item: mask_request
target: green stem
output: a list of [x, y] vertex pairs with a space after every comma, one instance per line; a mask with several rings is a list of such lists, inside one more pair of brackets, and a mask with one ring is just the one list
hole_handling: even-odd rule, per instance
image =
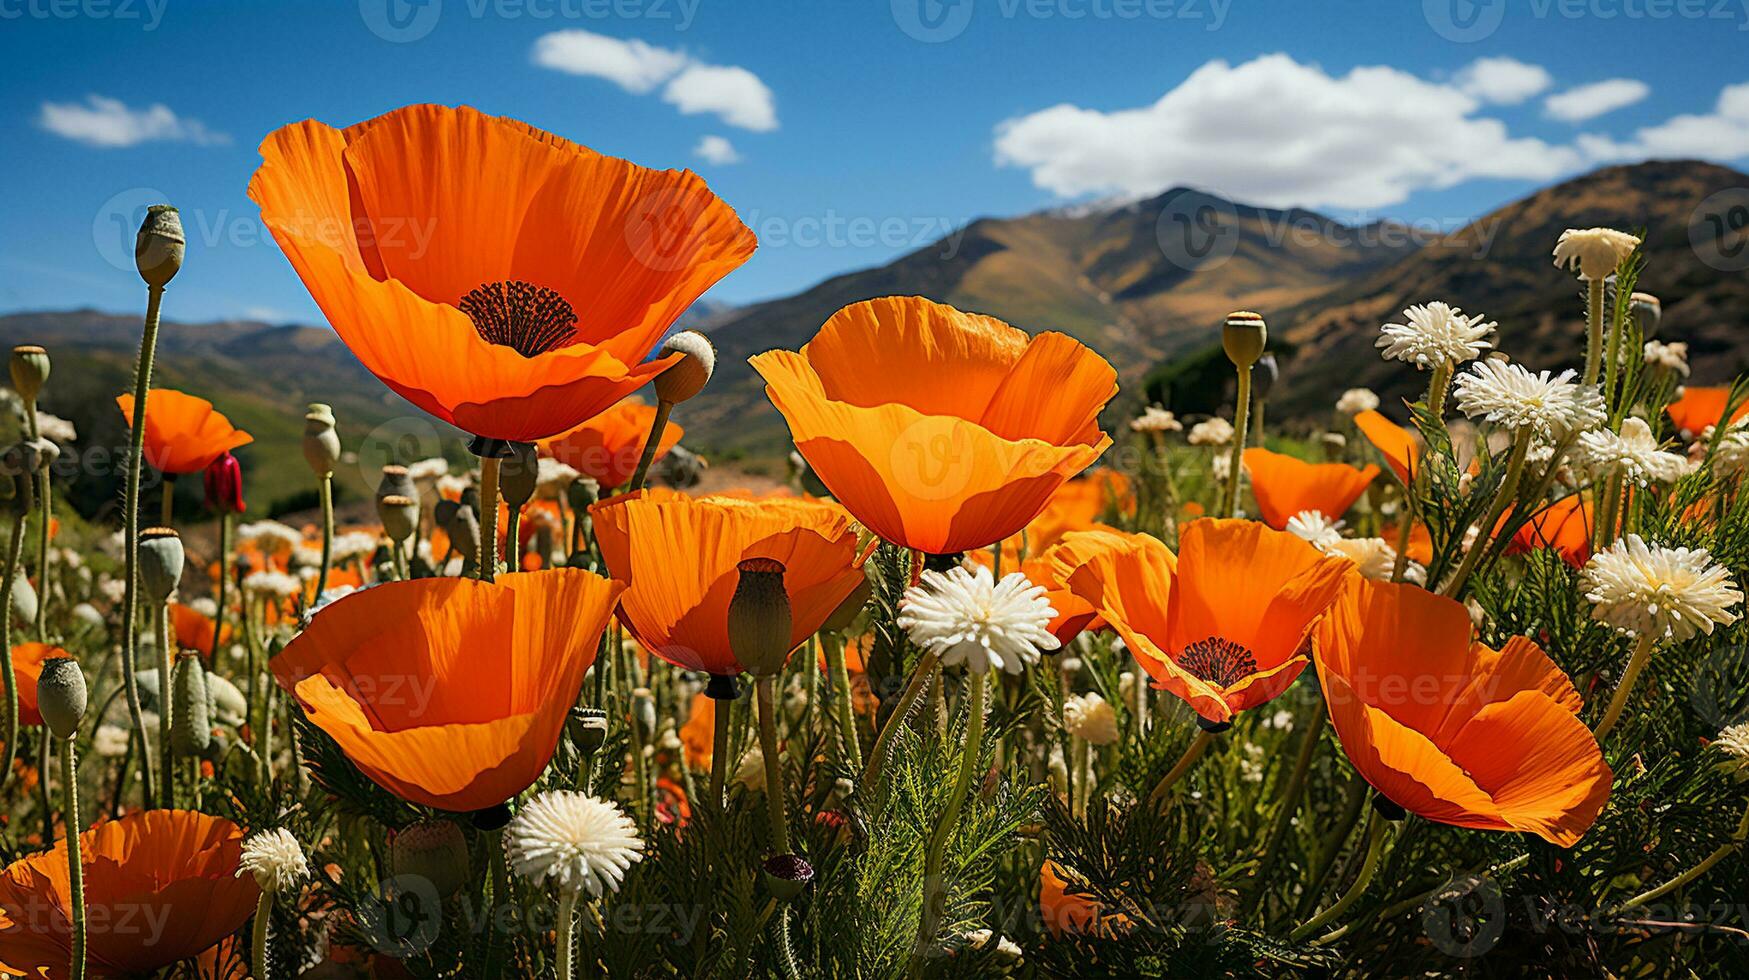
[[1255, 906], [1266, 890], [1272, 860], [1283, 838], [1289, 830], [1293, 817], [1299, 808], [1300, 798], [1317, 748], [1320, 743], [1326, 715], [1320, 704], [1301, 741], [1292, 772], [1278, 795], [1279, 808], [1258, 863], [1254, 887], [1246, 903], [1246, 912]]
[[482, 457], [480, 463], [479, 495], [481, 511], [480, 516], [480, 538], [478, 577], [483, 581], [490, 582], [495, 580], [497, 560], [497, 537], [500, 459], [492, 457]]
[[[145, 797], [149, 805], [156, 799], [152, 757], [143, 726], [135, 666], [137, 640], [139, 501], [149, 387], [159, 326], [163, 286], [148, 286], [148, 303], [136, 365], [133, 409], [124, 500], [124, 595], [122, 611], [122, 656], [129, 709], [142, 750], [141, 762]], [[160, 737], [168, 733], [161, 728]]]
[[929, 651], [919, 660], [898, 702], [878, 734], [865, 769], [863, 781], [870, 786], [879, 786], [882, 772], [896, 732], [906, 721], [935, 670], [940, 657], [935, 651]]
[[1587, 345], [1583, 384], [1587, 386], [1597, 384], [1603, 351], [1603, 309], [1605, 284], [1602, 279], [1588, 280]]
[[5, 786], [12, 774], [19, 734], [19, 700], [12, 648], [12, 596], [18, 563], [22, 552], [25, 523], [24, 515], [19, 515], [13, 523], [5, 563], [0, 570], [0, 623], [0, 647], [5, 655], [4, 678], [5, 714], [6, 720], [4, 758], [0, 765], [0, 789]]
[[713, 700], [713, 751], [711, 763], [710, 796], [713, 805], [722, 806], [728, 758], [732, 700]]
[[1495, 528], [1506, 509], [1515, 498], [1532, 439], [1532, 430], [1528, 427], [1522, 427], [1517, 432], [1508, 460], [1506, 474], [1484, 518], [1478, 527], [1478, 535], [1456, 572], [1441, 591], [1446, 596], [1455, 598], [1461, 595], [1461, 589], [1485, 552], [1490, 550], [1489, 545]]
[[652, 421], [651, 428], [641, 452], [639, 461], [631, 481], [627, 488], [628, 492], [634, 492], [642, 488], [645, 484], [648, 472], [673, 407], [673, 403], [665, 401], [658, 401], [656, 413]]
[[1743, 848], [1745, 839], [1749, 839], [1749, 810], [1746, 810], [1730, 840], [1716, 848], [1698, 864], [1665, 883], [1628, 899], [1618, 907], [1618, 911], [1648, 904], [1700, 878], [1720, 862]]
[[1251, 366], [1237, 367], [1237, 385], [1233, 442], [1230, 454], [1229, 472], [1219, 516], [1229, 518], [1236, 513], [1244, 450], [1246, 445], [1252, 386]]
[[1391, 580], [1393, 582], [1402, 582], [1406, 573], [1409, 560], [1408, 551], [1412, 535], [1414, 513], [1415, 491], [1409, 486], [1403, 486], [1403, 503], [1398, 516], [1399, 524], [1396, 545], [1396, 555]]
[[498, 909], [507, 906], [510, 900], [510, 884], [503, 843], [503, 832], [501, 828], [485, 835], [484, 845], [489, 851], [491, 898], [489, 907], [491, 914], [486, 923], [487, 933], [481, 975], [488, 980], [496, 980], [503, 975], [506, 955], [506, 939], [498, 924]]
[[557, 944], [557, 980], [571, 980], [574, 972], [574, 931], [575, 907], [578, 896], [576, 890], [566, 889], [560, 899], [558, 914]]
[[1625, 329], [1625, 319], [1618, 319], [1612, 315], [1609, 325], [1606, 361], [1603, 371], [1604, 380], [1602, 389], [1606, 407], [1613, 415], [1616, 399], [1617, 378], [1620, 369], [1621, 351]]
[[1322, 890], [1355, 825], [1359, 822], [1369, 789], [1364, 780], [1356, 779], [1350, 783], [1342, 814], [1320, 843], [1316, 863], [1296, 909], [1296, 915], [1302, 917], [1311, 913]]
[[273, 893], [264, 889], [259, 894], [252, 931], [251, 959], [255, 980], [269, 980], [267, 953], [269, 927], [273, 902]]
[[174, 739], [171, 734], [174, 729], [174, 699], [170, 677], [173, 667], [167, 603], [158, 603], [153, 613], [156, 643], [159, 658], [160, 758], [161, 805], [172, 808], [176, 803], [174, 769]]
[[774, 696], [775, 678], [761, 675], [756, 681], [755, 688], [756, 692], [759, 733], [764, 766], [768, 816], [770, 821], [773, 853], [779, 855], [790, 854], [790, 846], [781, 769], [778, 754]]
[[49, 575], [50, 561], [51, 484], [50, 466], [44, 465], [39, 474], [37, 491], [40, 510], [38, 530], [38, 600], [35, 633], [38, 642], [47, 642], [47, 611], [52, 592]]
[[77, 788], [77, 763], [74, 738], [68, 738], [62, 746], [61, 766], [64, 800], [63, 822], [66, 828], [67, 853], [71, 908], [74, 917], [70, 968], [72, 980], [83, 980], [86, 973], [87, 945], [87, 933], [83, 881], [83, 863], [79, 837], [81, 825]]
[[321, 475], [318, 479], [318, 489], [322, 515], [323, 527], [321, 562], [315, 590], [315, 598], [318, 602], [321, 596], [326, 590], [331, 564], [334, 533], [334, 511], [332, 485], [332, 473]]
[[1158, 783], [1148, 797], [1148, 804], [1157, 806], [1166, 798], [1169, 791], [1195, 764], [1207, 750], [1212, 743], [1214, 735], [1206, 730], [1200, 730], [1197, 736], [1190, 744], [1173, 767]]
[[508, 572], [516, 572], [521, 570], [521, 551], [519, 538], [521, 515], [521, 507], [509, 507], [508, 512], [505, 539], [505, 563]]
[[161, 482], [160, 513], [159, 526], [168, 528], [173, 526], [174, 495], [174, 477], [169, 474], [164, 474]]
[[1376, 872], [1384, 849], [1387, 821], [1379, 817], [1376, 812], [1369, 817], [1368, 830], [1368, 849], [1356, 879], [1345, 894], [1326, 910], [1294, 930], [1290, 936], [1290, 941], [1298, 942], [1313, 932], [1336, 920], [1362, 896]]
[[933, 944], [940, 925], [948, 893], [946, 882], [942, 880], [942, 865], [945, 849], [955, 827], [980, 759], [985, 722], [988, 671], [973, 671], [968, 678], [968, 724], [955, 786], [928, 842], [924, 870], [924, 901], [918, 936], [912, 959], [912, 976], [920, 976], [925, 954]]
[[1447, 359], [1434, 366], [1431, 374], [1426, 398], [1429, 414], [1436, 419], [1443, 419], [1443, 409], [1454, 367]]
[[209, 665], [216, 670], [220, 662], [218, 655], [221, 644], [221, 636], [225, 618], [228, 586], [230, 577], [229, 569], [232, 515], [226, 510], [219, 515], [219, 579], [216, 589], [216, 601], [214, 617], [214, 633], [209, 654]]
[[1639, 675], [1648, 661], [1655, 643], [1655, 637], [1648, 634], [1641, 636], [1638, 640], [1619, 684], [1602, 719], [1594, 731], [1594, 737], [1600, 743], [1605, 739], [1617, 724]]
[[832, 692], [832, 712], [838, 728], [837, 746], [840, 760], [848, 764], [861, 760], [861, 750], [854, 717], [852, 692], [845, 659], [845, 642], [842, 634], [826, 633], [821, 636]]

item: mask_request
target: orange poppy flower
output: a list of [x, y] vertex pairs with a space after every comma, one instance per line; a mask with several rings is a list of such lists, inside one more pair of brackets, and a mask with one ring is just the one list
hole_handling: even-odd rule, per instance
[[[1407, 550], [1408, 558], [1423, 565], [1430, 564], [1433, 559], [1433, 546], [1430, 529], [1424, 523], [1415, 522], [1410, 526]], [[1385, 527], [1381, 532], [1381, 537], [1395, 547], [1399, 538], [1400, 524], [1392, 524]]]
[[[252, 875], [236, 876], [244, 833], [231, 821], [191, 811], [147, 810], [104, 823], [80, 835], [84, 893], [87, 911], [88, 975], [102, 977], [154, 975], [157, 970], [202, 953], [239, 929], [252, 913], [260, 893]], [[0, 873], [0, 975], [66, 978], [71, 945], [66, 841], [62, 839], [53, 849], [19, 860]]]
[[1414, 480], [1421, 453], [1420, 443], [1409, 430], [1390, 421], [1387, 417], [1375, 410], [1369, 410], [1353, 415], [1353, 421], [1363, 436], [1382, 454], [1399, 481], [1407, 486]]
[[[173, 602], [169, 607], [172, 628], [179, 648], [194, 650], [207, 657], [213, 649], [214, 635], [218, 627], [214, 619], [185, 604]], [[227, 623], [223, 628], [219, 638], [221, 643], [231, 642], [233, 627]]]
[[367, 776], [402, 799], [448, 811], [475, 811], [499, 805], [534, 783], [549, 762], [613, 606], [625, 586], [581, 570], [559, 569], [500, 575], [494, 584], [469, 579], [437, 578], [385, 583], [332, 602], [270, 664], [281, 686], [296, 695], [307, 717], [336, 741], [350, 760]]
[[714, 754], [714, 734], [715, 700], [701, 692], [694, 695], [687, 720], [680, 728], [678, 734], [685, 751], [686, 764], [696, 770], [709, 771]]
[[[1679, 431], [1687, 438], [1697, 438], [1710, 426], [1717, 425], [1724, 417], [1729, 401], [1730, 389], [1726, 387], [1687, 386], [1683, 390], [1683, 395], [1665, 409]], [[1749, 398], [1736, 405], [1729, 420], [1734, 423], [1749, 414]]]
[[[1098, 519], [1114, 511], [1119, 515], [1134, 515], [1135, 498], [1126, 475], [1102, 466], [1066, 482], [1051, 496], [1044, 509], [1018, 532], [1003, 539], [1001, 545], [1004, 571], [1011, 571], [1027, 560], [1041, 555], [1068, 533], [1074, 531], [1109, 528]], [[994, 565], [990, 549], [979, 549], [966, 553], [973, 560], [986, 565]]]
[[270, 133], [248, 192], [280, 247], [342, 340], [375, 376], [422, 409], [478, 436], [527, 442], [561, 433], [607, 408], [664, 370], [676, 359], [642, 360], [699, 295], [753, 254], [755, 237], [695, 173], [646, 169], [517, 122], [464, 108], [415, 104], [340, 131], [310, 119]]
[[[608, 410], [561, 435], [538, 442], [540, 452], [570, 466], [586, 476], [596, 479], [603, 491], [625, 485], [634, 473], [658, 409], [634, 398], [621, 401]], [[684, 433], [682, 428], [670, 421], [662, 433], [653, 460], [659, 460], [679, 442]]]
[[1178, 556], [1149, 535], [1097, 531], [1072, 534], [1043, 558], [1057, 567], [1054, 574], [1116, 629], [1135, 658], [1160, 687], [1174, 693], [1210, 722], [1221, 723], [1278, 695], [1295, 680], [1308, 661], [1302, 650], [1306, 636], [1340, 591], [1351, 562], [1323, 555], [1303, 540], [1252, 521], [1202, 519], [1183, 527]]
[[1121, 913], [1105, 913], [1103, 905], [1096, 900], [1077, 891], [1072, 891], [1063, 867], [1048, 858], [1041, 867], [1039, 895], [1041, 917], [1052, 935], [1059, 938], [1065, 934], [1078, 935], [1094, 935], [1104, 938], [1113, 938], [1130, 930], [1133, 920]]
[[51, 658], [71, 656], [68, 652], [57, 646], [35, 642], [29, 642], [13, 646], [11, 654], [19, 704], [19, 721], [21, 725], [32, 726], [44, 724], [37, 707], [37, 683], [44, 661]]
[[813, 635], [864, 579], [855, 530], [845, 509], [831, 502], [801, 498], [689, 497], [678, 492], [643, 490], [597, 503], [590, 508], [601, 553], [612, 575], [631, 583], [619, 605], [618, 617], [643, 647], [677, 667], [717, 675], [733, 675], [743, 672], [728, 644], [727, 610], [739, 580], [738, 563], [751, 558], [772, 558], [785, 566], [784, 581], [792, 612], [791, 650]]
[[1116, 391], [1115, 370], [1093, 351], [1061, 333], [1031, 336], [994, 318], [970, 314], [918, 297], [887, 297], [845, 306], [799, 352], [769, 351], [750, 360], [766, 382], [768, 396], [785, 417], [798, 449], [827, 488], [870, 530], [887, 540], [929, 553], [948, 554], [986, 546], [1021, 531], [1068, 478], [1089, 466], [1112, 442], [1099, 428], [1096, 415]]
[[[151, 389], [148, 395], [143, 460], [161, 472], [180, 475], [202, 471], [221, 455], [253, 441], [253, 436], [236, 428], [206, 400], [171, 389]], [[132, 394], [122, 394], [115, 400], [130, 427], [134, 420], [134, 399]]]
[[1531, 832], [1557, 845], [1571, 847], [1591, 827], [1610, 793], [1612, 774], [1588, 728], [1576, 717], [1584, 702], [1562, 671], [1531, 641], [1515, 636], [1498, 652], [1472, 638], [1470, 615], [1461, 603], [1412, 585], [1354, 579], [1313, 633], [1315, 660], [1336, 733], [1353, 765], [1378, 792], [1401, 807], [1434, 821], [1461, 827]]
[[1371, 464], [1361, 469], [1342, 463], [1309, 463], [1287, 455], [1260, 448], [1249, 448], [1244, 451], [1244, 464], [1250, 475], [1252, 490], [1262, 517], [1272, 528], [1285, 529], [1289, 519], [1302, 512], [1316, 511], [1333, 521], [1341, 519], [1380, 471]]
[[1591, 540], [1594, 518], [1594, 505], [1581, 494], [1575, 492], [1536, 511], [1515, 533], [1512, 541], [1507, 548], [1507, 554], [1517, 554], [1544, 548], [1556, 549], [1565, 561], [1575, 567], [1583, 567], [1591, 557]]

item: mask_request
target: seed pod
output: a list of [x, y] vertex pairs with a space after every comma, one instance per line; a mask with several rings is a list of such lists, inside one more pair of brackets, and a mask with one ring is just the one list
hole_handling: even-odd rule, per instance
[[160, 603], [167, 601], [176, 591], [184, 568], [185, 554], [178, 532], [167, 527], [151, 527], [141, 532], [139, 542], [139, 581], [147, 599]]
[[43, 661], [37, 683], [38, 710], [50, 732], [64, 741], [75, 736], [87, 708], [87, 690], [86, 681], [77, 661], [70, 657], [53, 657]]
[[535, 447], [529, 443], [512, 443], [512, 454], [504, 458], [500, 468], [499, 481], [500, 494], [511, 509], [522, 507], [532, 498], [538, 484], [539, 468]]
[[398, 495], [392, 495], [377, 498], [377, 512], [385, 533], [389, 538], [397, 543], [404, 542], [413, 535], [419, 523], [420, 509], [418, 501], [410, 497]]
[[1230, 361], [1241, 369], [1254, 365], [1263, 355], [1267, 341], [1267, 331], [1265, 322], [1261, 315], [1250, 311], [1238, 311], [1229, 314], [1224, 323], [1222, 334], [1223, 347]]
[[192, 651], [184, 651], [177, 656], [172, 675], [172, 724], [171, 737], [175, 750], [182, 755], [199, 756], [205, 752], [211, 741], [210, 700], [205, 673], [198, 654]]
[[162, 288], [177, 274], [184, 260], [186, 241], [177, 208], [163, 204], [150, 206], [136, 237], [136, 267], [143, 280], [151, 287]]
[[376, 490], [376, 497], [380, 499], [389, 496], [399, 496], [417, 499], [420, 495], [407, 467], [391, 463], [382, 467], [380, 480]]
[[589, 507], [599, 500], [600, 490], [599, 482], [592, 477], [584, 476], [572, 482], [566, 490], [567, 500], [575, 512], [580, 515], [585, 514]]
[[606, 713], [600, 709], [574, 708], [570, 711], [567, 723], [567, 731], [577, 749], [585, 756], [591, 756], [606, 740], [608, 726]]
[[727, 625], [731, 651], [743, 669], [757, 676], [776, 675], [781, 671], [791, 649], [792, 614], [783, 579], [786, 566], [768, 557], [742, 560], [737, 566], [739, 579], [728, 609]]
[[27, 405], [36, 401], [42, 387], [50, 375], [51, 365], [50, 359], [44, 347], [33, 345], [21, 345], [13, 349], [10, 362], [10, 371], [14, 386]]
[[21, 567], [16, 574], [11, 594], [11, 603], [15, 619], [19, 622], [30, 623], [36, 620], [39, 607], [38, 594], [27, 576], [26, 570]]
[[779, 901], [787, 902], [797, 897], [813, 880], [815, 873], [809, 862], [795, 854], [774, 855], [763, 863], [762, 876], [773, 897]]
[[670, 337], [661, 347], [659, 357], [680, 353], [682, 358], [663, 371], [654, 381], [654, 387], [659, 400], [671, 404], [678, 404], [698, 395], [713, 374], [716, 354], [714, 348], [704, 335], [695, 331], [682, 331]]
[[462, 831], [454, 822], [443, 819], [431, 819], [412, 824], [397, 833], [391, 842], [390, 865], [394, 876], [412, 879], [423, 879], [431, 884], [440, 897], [446, 898], [456, 893], [471, 880], [468, 846]]
[[1660, 298], [1646, 292], [1635, 292], [1630, 295], [1631, 309], [1638, 319], [1641, 328], [1642, 340], [1650, 339], [1656, 335], [1661, 321], [1662, 311]]
[[319, 479], [331, 476], [341, 457], [341, 444], [335, 428], [335, 419], [329, 406], [321, 403], [310, 403], [307, 407], [302, 445], [303, 453], [310, 467]]
[[1264, 400], [1268, 398], [1274, 384], [1279, 378], [1279, 367], [1274, 355], [1266, 352], [1257, 362], [1253, 370], [1253, 394], [1259, 400]]

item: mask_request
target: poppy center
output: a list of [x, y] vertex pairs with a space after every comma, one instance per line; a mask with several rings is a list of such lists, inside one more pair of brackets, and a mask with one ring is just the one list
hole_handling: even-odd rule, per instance
[[479, 335], [489, 343], [510, 347], [525, 357], [531, 358], [564, 345], [574, 335], [578, 318], [572, 306], [557, 291], [518, 280], [510, 280], [482, 285], [463, 296], [457, 304], [458, 308], [471, 319]]
[[1220, 637], [1210, 637], [1189, 645], [1178, 659], [1179, 665], [1200, 679], [1220, 687], [1229, 687], [1257, 670], [1256, 658], [1247, 648]]

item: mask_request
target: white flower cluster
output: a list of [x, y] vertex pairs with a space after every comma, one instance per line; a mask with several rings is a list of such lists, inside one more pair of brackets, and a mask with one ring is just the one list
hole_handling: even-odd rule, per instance
[[1477, 363], [1457, 378], [1456, 399], [1460, 409], [1473, 418], [1480, 418], [1516, 430], [1527, 428], [1545, 440], [1558, 441], [1570, 434], [1586, 431], [1602, 423], [1605, 417], [1603, 398], [1596, 386], [1585, 386], [1573, 381], [1576, 372], [1570, 369], [1555, 375], [1546, 370], [1535, 374], [1517, 364], [1491, 359]]
[[512, 870], [538, 884], [550, 882], [562, 891], [598, 898], [618, 888], [629, 865], [642, 860], [644, 847], [635, 823], [617, 805], [578, 791], [545, 791], [527, 802], [504, 830], [505, 855]]
[[1160, 433], [1181, 431], [1183, 427], [1174, 414], [1158, 405], [1149, 405], [1142, 414], [1129, 421], [1129, 428], [1135, 432]]
[[236, 876], [252, 874], [262, 891], [276, 894], [294, 889], [312, 874], [307, 859], [296, 837], [288, 830], [281, 828], [257, 833], [243, 841]]
[[897, 622], [918, 646], [938, 654], [944, 666], [964, 665], [968, 671], [999, 669], [1016, 674], [1039, 659], [1041, 652], [1059, 648], [1059, 641], [1046, 629], [1056, 614], [1042, 586], [1035, 585], [1018, 571], [996, 581], [989, 568], [979, 565], [969, 569], [962, 565], [944, 572], [925, 570], [918, 585], [905, 590]]
[[1219, 446], [1229, 444], [1235, 435], [1233, 425], [1219, 416], [1194, 424], [1186, 438], [1189, 444], [1201, 446]]
[[1688, 460], [1680, 454], [1662, 450], [1649, 425], [1642, 418], [1630, 417], [1623, 421], [1619, 434], [1604, 428], [1580, 434], [1578, 445], [1580, 459], [1595, 479], [1603, 480], [1617, 475], [1643, 488], [1651, 483], [1671, 483], [1688, 471]]
[[265, 550], [276, 550], [280, 548], [296, 548], [302, 544], [303, 536], [301, 532], [282, 523], [270, 520], [263, 520], [240, 525], [236, 530], [238, 541], [242, 543], [257, 543]]
[[1350, 388], [1343, 392], [1335, 404], [1336, 412], [1351, 416], [1363, 412], [1375, 410], [1380, 406], [1379, 396], [1369, 388]]
[[1405, 322], [1384, 324], [1376, 344], [1385, 359], [1403, 361], [1424, 370], [1440, 366], [1461, 364], [1479, 356], [1492, 345], [1485, 339], [1498, 325], [1492, 321], [1485, 321], [1484, 315], [1465, 316], [1460, 309], [1438, 301], [1426, 304], [1411, 306], [1403, 312]]
[[1681, 642], [1701, 631], [1711, 635], [1714, 625], [1728, 625], [1740, 618], [1731, 608], [1742, 603], [1743, 596], [1724, 567], [1714, 562], [1706, 549], [1670, 548], [1645, 542], [1640, 536], [1631, 533], [1607, 549], [1594, 554], [1581, 573], [1581, 585], [1593, 607], [1593, 618], [1625, 633]]

